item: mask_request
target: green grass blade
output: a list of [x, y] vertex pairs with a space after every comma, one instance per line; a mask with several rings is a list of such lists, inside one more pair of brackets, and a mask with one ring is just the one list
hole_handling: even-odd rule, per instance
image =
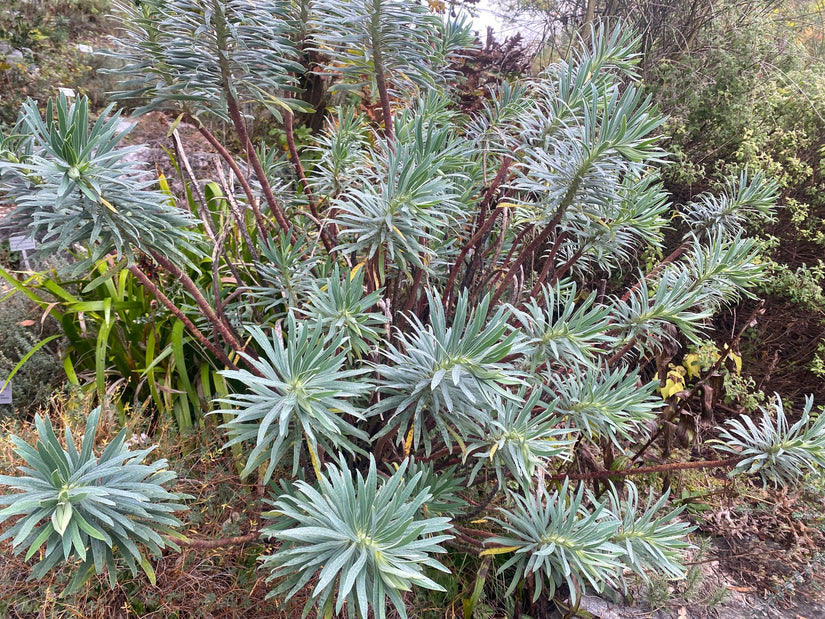
[[0, 392], [4, 389], [16, 374], [31, 357], [45, 345], [61, 336], [60, 334], [56, 334], [44, 339], [39, 342], [30, 350], [25, 354], [12, 370], [0, 387]]

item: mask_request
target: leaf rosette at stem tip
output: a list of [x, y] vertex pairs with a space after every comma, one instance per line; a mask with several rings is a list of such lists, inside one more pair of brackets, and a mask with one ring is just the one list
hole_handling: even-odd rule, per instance
[[767, 409], [762, 408], [763, 416], [758, 425], [749, 417], [743, 415], [738, 419], [728, 420], [718, 440], [711, 441], [718, 445], [716, 449], [739, 456], [741, 460], [731, 472], [731, 476], [741, 474], [759, 474], [765, 486], [770, 481], [775, 485], [797, 485], [807, 473], [822, 473], [825, 468], [825, 415], [821, 413], [812, 419], [810, 414], [813, 406], [813, 396], [807, 396], [800, 419], [790, 426], [781, 398], [775, 393], [775, 422]]
[[193, 497], [168, 491], [163, 486], [176, 478], [176, 474], [168, 469], [165, 458], [145, 465], [145, 460], [155, 447], [131, 452], [126, 443], [127, 429], [123, 429], [97, 458], [93, 450], [101, 409], [97, 408], [89, 414], [79, 452], [69, 428], [65, 432], [65, 450], [55, 434], [50, 420], [36, 415], [35, 422], [39, 439], [34, 447], [15, 436], [10, 437], [16, 453], [29, 465], [18, 469], [24, 474], [18, 477], [0, 476], [0, 485], [19, 491], [14, 494], [0, 496], [0, 505], [7, 505], [0, 513], [0, 523], [18, 516], [12, 526], [0, 536], [0, 540], [11, 540], [15, 555], [26, 549], [26, 561], [39, 552], [40, 560], [32, 571], [32, 577], [41, 578], [61, 561], [80, 560], [65, 592], [74, 591], [94, 574], [107, 571], [111, 588], [115, 586], [119, 562], [126, 563], [133, 577], [137, 575], [139, 565], [153, 584], [156, 576], [146, 554], [159, 556], [165, 547], [180, 550], [172, 539], [187, 539], [176, 530], [182, 523], [172, 514], [188, 508], [176, 501]]
[[368, 373], [368, 369], [344, 369], [347, 357], [344, 334], [340, 331], [327, 339], [328, 329], [322, 322], [309, 323], [297, 320], [291, 311], [284, 330], [283, 342], [274, 332], [271, 337], [256, 325], [247, 328], [261, 355], [258, 359], [246, 356], [258, 374], [245, 370], [224, 370], [222, 375], [245, 386], [247, 390], [216, 401], [228, 406], [219, 411], [233, 419], [223, 425], [229, 436], [228, 446], [247, 441], [255, 443], [241, 476], [246, 476], [264, 463], [269, 462], [263, 478], [267, 482], [286, 453], [292, 452], [293, 475], [298, 472], [304, 440], [317, 473], [319, 448], [332, 453], [342, 450], [352, 453], [366, 453], [358, 443], [367, 444], [369, 435], [350, 420], [362, 420], [366, 417], [352, 401], [369, 392], [371, 385], [365, 380], [350, 380]]
[[458, 443], [492, 425], [491, 409], [501, 400], [520, 399], [508, 387], [524, 385], [524, 374], [504, 358], [522, 351], [520, 335], [508, 324], [509, 309], [502, 305], [488, 318], [491, 302], [490, 295], [484, 295], [471, 310], [466, 290], [459, 296], [453, 318], [449, 321], [442, 298], [427, 290], [431, 322], [427, 327], [413, 314], [409, 314], [410, 332], [399, 334], [399, 349], [389, 343], [384, 354], [390, 364], [378, 365], [380, 400], [368, 411], [371, 416], [390, 415], [375, 439], [397, 431], [399, 444], [408, 439], [416, 451], [422, 442], [428, 454], [431, 450], [434, 437], [439, 435], [450, 449], [454, 438]]
[[159, 109], [185, 111], [199, 117], [213, 115], [228, 121], [232, 112], [230, 106], [251, 99], [260, 102], [280, 121], [282, 111], [291, 109], [307, 111], [309, 107], [289, 95], [298, 90], [298, 76], [306, 69], [299, 63], [300, 54], [295, 42], [297, 22], [293, 4], [278, 0], [143, 0], [139, 2], [124, 1], [116, 3], [122, 16], [120, 34], [112, 39], [112, 49], [105, 53], [120, 61], [120, 68], [110, 71], [122, 77], [115, 99], [145, 102], [137, 113]]
[[121, 130], [120, 115], [110, 104], [92, 123], [87, 97], [80, 97], [70, 106], [65, 96], [49, 99], [43, 117], [31, 98], [23, 106], [19, 123], [15, 131], [26, 138], [16, 143], [19, 151], [13, 159], [7, 157], [0, 159], [0, 174], [4, 176], [4, 192], [17, 205], [11, 216], [12, 226], [27, 227], [30, 235], [38, 238], [38, 253], [44, 255], [71, 250], [78, 244], [88, 253], [75, 267], [75, 272], [81, 272], [113, 251], [134, 263], [136, 250], [149, 254], [160, 254], [182, 265], [194, 266], [188, 256], [201, 253], [197, 247], [198, 235], [190, 228], [196, 223], [190, 213], [171, 204], [169, 195], [157, 189], [157, 180], [146, 180], [145, 168], [128, 158], [138, 147], [117, 147], [130, 130]]
[[367, 619], [371, 610], [376, 619], [386, 618], [387, 597], [402, 618], [408, 617], [401, 594], [416, 586], [439, 591], [445, 590], [425, 574], [425, 568], [449, 572], [433, 555], [447, 552], [439, 545], [453, 537], [446, 533], [452, 526], [448, 517], [421, 518], [421, 507], [432, 497], [429, 488], [419, 488], [420, 472], [405, 480], [408, 459], [388, 478], [378, 475], [375, 461], [371, 456], [368, 473], [353, 472], [342, 455], [337, 464], [329, 463], [325, 474], [319, 474], [316, 487], [301, 481], [271, 504], [274, 509], [263, 516], [273, 521], [262, 533], [283, 542], [274, 554], [262, 557], [263, 568], [272, 571], [266, 582], [277, 581], [269, 596], [285, 595], [288, 600], [311, 581], [315, 583], [303, 612], [304, 617], [315, 607], [319, 616], [330, 617], [341, 612], [346, 603], [348, 616]]

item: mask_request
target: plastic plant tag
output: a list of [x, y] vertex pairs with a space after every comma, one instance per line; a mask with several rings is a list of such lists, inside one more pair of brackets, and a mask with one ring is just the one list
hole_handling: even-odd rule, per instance
[[4, 382], [0, 381], [0, 399], [0, 404], [12, 404], [12, 388], [11, 383], [7, 384], [4, 389], [2, 387]]
[[11, 251], [19, 251], [34, 250], [36, 247], [34, 238], [23, 236], [13, 236], [9, 238], [9, 247]]

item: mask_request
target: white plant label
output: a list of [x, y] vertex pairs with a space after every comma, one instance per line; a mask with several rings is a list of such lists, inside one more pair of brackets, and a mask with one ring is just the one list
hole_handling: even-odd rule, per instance
[[33, 250], [36, 248], [35, 239], [27, 236], [14, 236], [9, 238], [10, 251], [20, 251]]
[[[0, 404], [12, 404], [12, 387], [10, 382], [4, 389], [0, 390]], [[0, 387], [2, 387], [3, 382], [0, 382]]]

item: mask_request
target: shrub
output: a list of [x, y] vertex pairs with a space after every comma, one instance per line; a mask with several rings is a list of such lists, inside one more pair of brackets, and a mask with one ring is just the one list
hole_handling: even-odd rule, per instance
[[[485, 109], [465, 115], [449, 98], [450, 56], [468, 42], [466, 27], [402, 2], [291, 4], [234, 0], [146, 1], [122, 7], [128, 33], [118, 54], [126, 61], [124, 92], [151, 107], [173, 108], [196, 123], [209, 117], [230, 123], [252, 168], [247, 172], [203, 123], [198, 127], [235, 175], [238, 187], [191, 184], [191, 203], [181, 207], [146, 181], [134, 182], [105, 120], [87, 123], [84, 103], [52, 105], [45, 121], [29, 103], [23, 137], [0, 165], [8, 191], [20, 204], [14, 217], [50, 234], [58, 246], [76, 243], [87, 257], [115, 252], [128, 270], [176, 318], [225, 382], [228, 395], [218, 398], [230, 445], [248, 445], [242, 477], [257, 475], [262, 488], [276, 472], [284, 478], [266, 531], [284, 544], [264, 559], [278, 596], [311, 587], [306, 611], [385, 616], [387, 597], [403, 616], [403, 592], [416, 585], [438, 589], [426, 569], [440, 570], [441, 543], [482, 556], [511, 554], [499, 568], [511, 587], [534, 600], [563, 587], [575, 603], [587, 585], [600, 590], [625, 583], [625, 567], [677, 577], [685, 571], [679, 560], [688, 529], [661, 496], [640, 507], [637, 488], [607, 482], [650, 469], [608, 468], [631, 459], [631, 447], [678, 414], [655, 396], [650, 367], [686, 342], [700, 344], [714, 314], [748, 293], [763, 273], [758, 246], [739, 231], [742, 221], [768, 219], [778, 188], [759, 174], [737, 173], [722, 190], [679, 206], [678, 248], [648, 270], [645, 260], [663, 247], [673, 208], [656, 171], [666, 156], [657, 133], [665, 120], [637, 85], [638, 41], [629, 30], [599, 28], [569, 56], [535, 76], [492, 91]], [[291, 96], [310, 49], [335, 88], [350, 90], [352, 98], [312, 143], [312, 163], [297, 150], [292, 113], [303, 107]], [[273, 151], [251, 144], [238, 98], [256, 99], [282, 121], [290, 156], [285, 166], [275, 165]], [[820, 422], [799, 441], [782, 424], [770, 431], [812, 457], [802, 464], [818, 466]], [[700, 466], [733, 466], [775, 448], [740, 432], [735, 439], [747, 452]], [[170, 299], [135, 259], [138, 249], [180, 293]], [[766, 461], [765, 471], [801, 470], [797, 451]], [[122, 206], [96, 188], [106, 181], [120, 186]], [[139, 229], [120, 210], [141, 204]], [[89, 222], [92, 234], [79, 234], [76, 215]], [[609, 494], [584, 491], [588, 479]], [[454, 526], [457, 540], [437, 534]], [[359, 105], [369, 111], [370, 122], [354, 111]], [[483, 530], [460, 526], [472, 518]], [[400, 101], [421, 87], [428, 93]]]

